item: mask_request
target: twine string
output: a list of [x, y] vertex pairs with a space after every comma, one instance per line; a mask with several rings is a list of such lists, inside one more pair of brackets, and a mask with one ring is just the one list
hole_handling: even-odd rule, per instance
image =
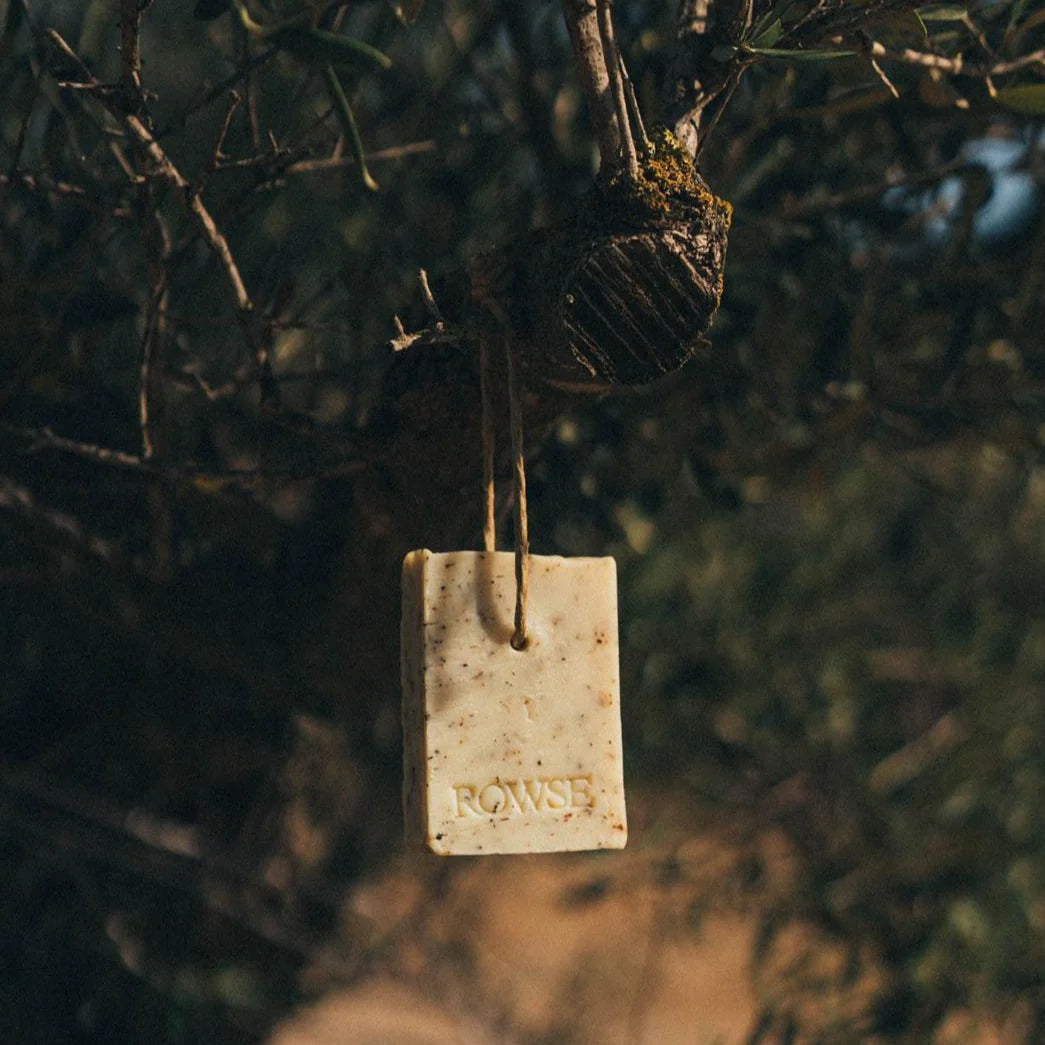
[[[529, 547], [524, 438], [522, 408], [513, 349], [506, 317], [501, 309], [487, 303], [505, 331], [513, 472], [515, 535], [515, 567], [516, 599], [513, 634], [510, 641], [513, 648], [522, 652], [529, 644], [527, 625], [529, 586]], [[492, 552], [496, 549], [495, 495], [494, 474], [495, 436], [490, 390], [492, 383], [492, 369], [487, 337], [480, 338], [480, 381], [481, 403], [482, 478], [484, 510], [483, 537], [485, 551]]]
[[490, 354], [486, 335], [483, 333], [480, 339], [481, 438], [482, 444], [482, 481], [484, 508], [483, 531], [484, 550], [489, 554], [496, 550], [494, 463], [495, 436], [490, 398], [491, 374]]
[[516, 599], [515, 618], [515, 631], [511, 640], [512, 648], [521, 651], [528, 647], [527, 616], [529, 585], [529, 538], [522, 409], [519, 392], [513, 348], [510, 339], [507, 344], [511, 439], [512, 444], [516, 543], [515, 554]]

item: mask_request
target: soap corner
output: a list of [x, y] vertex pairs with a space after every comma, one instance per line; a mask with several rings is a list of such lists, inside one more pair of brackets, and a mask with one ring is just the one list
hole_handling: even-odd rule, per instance
[[404, 557], [402, 564], [402, 575], [405, 581], [407, 576], [420, 571], [423, 567], [424, 563], [431, 557], [432, 553], [428, 548], [420, 548], [409, 551]]
[[450, 848], [448, 838], [446, 834], [442, 832], [434, 834], [428, 834], [426, 838], [425, 847], [432, 854], [442, 857], [454, 855], [454, 851]]

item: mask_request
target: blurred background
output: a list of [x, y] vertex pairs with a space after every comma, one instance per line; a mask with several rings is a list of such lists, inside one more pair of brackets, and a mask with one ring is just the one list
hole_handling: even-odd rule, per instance
[[[735, 209], [723, 300], [705, 357], [651, 387], [571, 401], [529, 461], [531, 540], [537, 553], [616, 557], [630, 843], [625, 853], [440, 860], [404, 851], [399, 798], [398, 564], [410, 547], [479, 547], [479, 494], [445, 473], [436, 431], [393, 443], [390, 397], [422, 396], [456, 363], [449, 347], [412, 370], [388, 348], [398, 315], [410, 330], [425, 321], [417, 270], [450, 287], [474, 254], [569, 217], [592, 180], [597, 161], [559, 5], [535, 0], [441, 0], [313, 5], [327, 29], [387, 53], [392, 67], [254, 32], [219, 0], [146, 5], [141, 21], [142, 95], [125, 82], [119, 0], [0, 1], [0, 809], [0, 1036], [7, 1043], [473, 1042], [568, 1043], [1033, 1043], [1045, 1040], [1045, 300], [1043, 11], [1021, 0], [983, 0], [966, 5], [755, 3], [750, 64], [699, 156], [704, 177]], [[676, 4], [617, 0], [617, 32], [648, 121], [656, 123], [675, 34]], [[268, 358], [255, 351], [191, 202], [197, 195], [230, 247], [254, 306]], [[378, 189], [368, 192], [321, 68], [335, 59]], [[857, 20], [840, 30], [849, 56], [812, 56], [838, 40], [796, 36], [816, 10]], [[138, 113], [184, 186], [129, 137], [126, 113]], [[264, 27], [295, 16], [295, 3], [250, 4]], [[152, 446], [144, 448], [140, 389], [149, 384]], [[872, 39], [896, 58], [870, 59]]]

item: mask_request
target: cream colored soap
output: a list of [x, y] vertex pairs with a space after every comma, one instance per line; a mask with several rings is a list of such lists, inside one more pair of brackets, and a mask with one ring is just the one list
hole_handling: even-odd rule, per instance
[[528, 648], [517, 652], [511, 645], [516, 590], [513, 553], [434, 552], [420, 550], [409, 553], [403, 563], [402, 666], [404, 749], [404, 805], [407, 840], [443, 855], [564, 851], [624, 847], [627, 836], [623, 785], [615, 564], [612, 558], [529, 557]]

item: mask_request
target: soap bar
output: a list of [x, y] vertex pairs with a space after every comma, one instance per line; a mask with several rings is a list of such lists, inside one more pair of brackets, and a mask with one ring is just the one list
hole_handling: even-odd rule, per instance
[[612, 558], [529, 556], [528, 646], [520, 652], [511, 646], [516, 592], [513, 553], [416, 551], [407, 554], [402, 569], [402, 712], [404, 735], [404, 811], [407, 841], [442, 855], [544, 852], [624, 847], [627, 835], [623, 781], [615, 563]]

